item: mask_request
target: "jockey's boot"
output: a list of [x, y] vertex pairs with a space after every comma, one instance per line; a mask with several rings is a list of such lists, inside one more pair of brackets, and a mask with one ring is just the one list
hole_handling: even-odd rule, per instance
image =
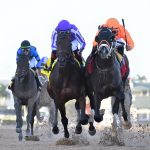
[[42, 87], [41, 81], [40, 83], [37, 73], [35, 76], [35, 79], [37, 83], [38, 90], [41, 91]]
[[80, 65], [81, 71], [83, 71], [84, 67], [82, 56], [83, 55], [79, 54], [79, 50], [75, 50], [77, 51], [74, 51], [75, 58], [79, 61]]
[[84, 65], [82, 60], [80, 63], [81, 70], [83, 73], [84, 67]]
[[56, 51], [52, 51], [51, 56], [51, 60], [49, 68], [48, 66], [48, 71], [51, 71], [52, 69], [53, 64], [56, 58]]
[[14, 87], [14, 84], [15, 78], [14, 76], [11, 80], [11, 82], [8, 87], [8, 89], [13, 91]]
[[35, 67], [30, 68], [34, 71], [34, 74], [37, 85], [39, 91], [41, 91], [42, 87], [42, 85], [40, 81], [39, 80], [36, 67]]

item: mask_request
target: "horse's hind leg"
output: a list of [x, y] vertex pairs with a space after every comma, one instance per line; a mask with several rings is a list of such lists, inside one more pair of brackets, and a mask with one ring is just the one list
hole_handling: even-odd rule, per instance
[[126, 86], [125, 89], [125, 100], [124, 101], [125, 109], [127, 113], [127, 121], [125, 121], [124, 120], [123, 125], [125, 129], [130, 129], [132, 127], [130, 115], [130, 110], [132, 102], [132, 97], [131, 90], [129, 85], [124, 85]]
[[14, 104], [15, 103], [14, 105], [16, 113], [16, 125], [17, 123], [16, 128], [16, 132], [19, 133], [19, 137], [18, 135], [19, 141], [22, 141], [23, 136], [22, 133], [22, 128], [23, 122], [21, 108], [21, 104], [17, 101], [19, 100], [15, 100]]
[[57, 125], [58, 125], [58, 108], [55, 107], [55, 103], [53, 108], [51, 105], [50, 114], [49, 121], [52, 125], [53, 129], [52, 130], [54, 134], [58, 134], [59, 133], [59, 129]]
[[65, 138], [69, 138], [68, 126], [67, 128], [68, 124], [68, 120], [66, 116], [66, 112], [65, 105], [63, 104], [60, 106], [59, 104], [59, 109], [61, 116], [61, 121], [63, 125], [64, 129], [64, 136]]
[[35, 134], [33, 133], [34, 123], [34, 118], [36, 115], [36, 105], [34, 105], [33, 112], [32, 111], [31, 123], [30, 121], [31, 125], [31, 135]]
[[120, 100], [116, 98], [115, 97], [115, 101], [113, 105], [112, 106], [113, 120], [113, 126], [117, 137], [117, 141], [120, 146], [123, 145], [124, 145], [123, 131], [122, 128], [121, 124], [121, 120], [118, 115], [119, 108], [119, 104]]

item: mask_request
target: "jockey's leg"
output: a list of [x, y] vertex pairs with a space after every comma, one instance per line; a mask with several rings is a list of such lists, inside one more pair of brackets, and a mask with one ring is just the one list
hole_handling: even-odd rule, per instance
[[38, 77], [38, 73], [37, 72], [36, 67], [32, 67], [34, 68], [31, 68], [34, 72], [35, 79], [37, 84], [38, 90], [41, 91], [42, 85]]
[[84, 67], [84, 66], [81, 54], [79, 54], [79, 50], [74, 50], [76, 51], [73, 51], [76, 59], [79, 61], [82, 71]]
[[121, 46], [117, 47], [117, 51], [119, 53], [115, 55], [119, 55], [117, 56], [117, 60], [118, 60], [122, 70], [124, 69], [121, 67], [126, 66], [126, 71], [125, 72], [123, 71], [122, 77], [123, 85], [125, 88], [125, 84], [128, 77], [130, 71], [129, 67], [129, 63], [128, 60], [127, 55], [124, 54], [124, 46]]
[[56, 51], [52, 51], [51, 56], [51, 60], [50, 65], [48, 70], [51, 71], [52, 67], [53, 64], [56, 58]]

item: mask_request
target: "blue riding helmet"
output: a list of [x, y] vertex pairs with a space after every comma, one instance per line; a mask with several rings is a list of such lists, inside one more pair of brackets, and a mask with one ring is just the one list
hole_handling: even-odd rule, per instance
[[71, 23], [70, 25], [69, 21], [65, 20], [61, 20], [58, 24], [57, 29], [59, 31], [65, 31], [71, 29]]

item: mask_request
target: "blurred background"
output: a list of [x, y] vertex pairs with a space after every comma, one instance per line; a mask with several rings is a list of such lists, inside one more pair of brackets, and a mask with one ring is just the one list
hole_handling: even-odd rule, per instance
[[[52, 32], [58, 23], [62, 19], [66, 19], [77, 26], [85, 39], [87, 44], [82, 56], [86, 59], [90, 53], [92, 48], [92, 43], [99, 24], [103, 24], [108, 18], [112, 17], [116, 18], [121, 22], [122, 17], [125, 21], [126, 28], [130, 33], [135, 43], [135, 48], [131, 51], [125, 52], [129, 59], [130, 65], [130, 83], [133, 96], [132, 110], [133, 118], [136, 118], [136, 121], [149, 122], [150, 120], [150, 70], [148, 66], [149, 62], [149, 55], [150, 53], [148, 47], [150, 31], [149, 28], [150, 24], [150, 20], [148, 15], [150, 14], [149, 4], [150, 4], [149, 0], [144, 0], [144, 2], [140, 0], [136, 2], [129, 0], [122, 1], [118, 0], [109, 1], [109, 0], [101, 1], [103, 0], [94, 0], [90, 1], [84, 0], [77, 0], [75, 1], [67, 0], [12, 0], [14, 1], [7, 0], [0, 0], [0, 21], [1, 19], [0, 28], [0, 76], [0, 123], [3, 124], [6, 122], [13, 122], [15, 119], [15, 115], [13, 103], [12, 93], [8, 91], [7, 87], [11, 79], [15, 72], [16, 66], [16, 50], [20, 47], [20, 43], [24, 40], [29, 40], [32, 45], [36, 46], [39, 53], [40, 57], [46, 56], [49, 57], [51, 52], [51, 36]], [[110, 104], [110, 100], [105, 100], [103, 103], [103, 107], [111, 114]], [[104, 116], [109, 118], [109, 116]]]

